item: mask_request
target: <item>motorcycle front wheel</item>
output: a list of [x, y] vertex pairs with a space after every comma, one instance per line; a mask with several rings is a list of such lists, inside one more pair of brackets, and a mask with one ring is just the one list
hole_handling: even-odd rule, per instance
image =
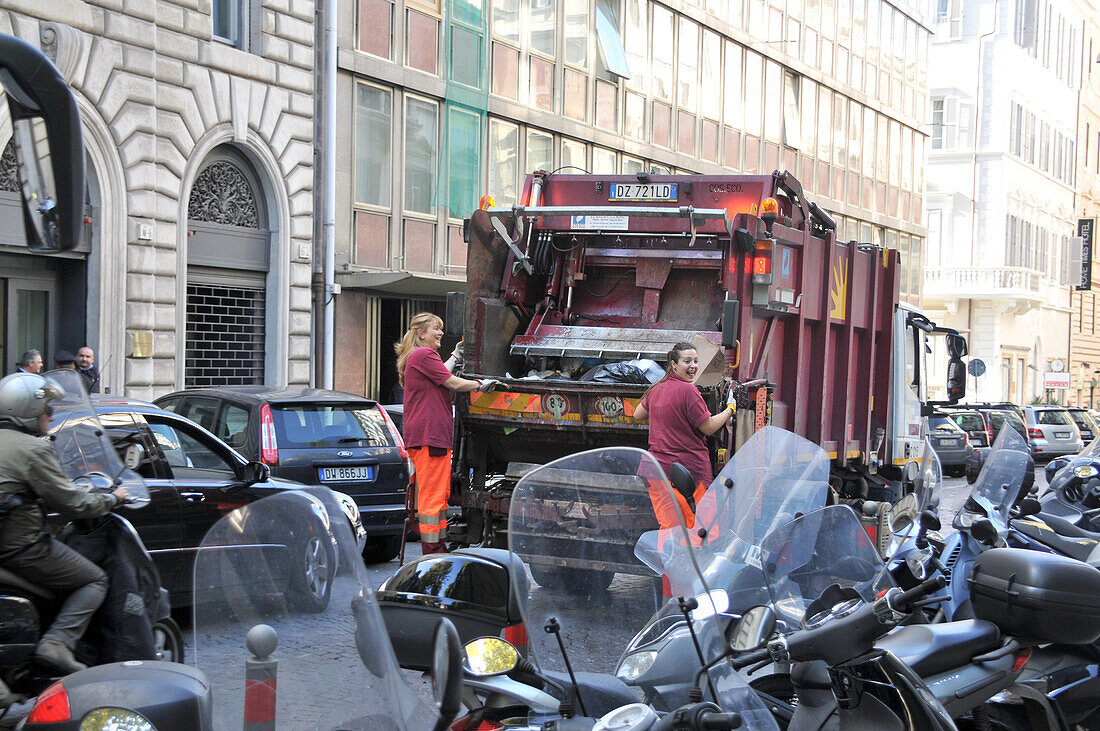
[[158, 660], [180, 663], [185, 663], [185, 653], [183, 635], [178, 625], [170, 616], [156, 622], [153, 627], [154, 645]]

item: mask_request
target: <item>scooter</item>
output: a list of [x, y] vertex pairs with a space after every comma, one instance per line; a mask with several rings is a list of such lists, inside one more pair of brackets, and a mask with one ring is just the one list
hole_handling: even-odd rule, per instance
[[[126, 569], [134, 572], [136, 586], [129, 587], [142, 597], [142, 613], [111, 613], [111, 594], [75, 650], [76, 658], [88, 665], [123, 659], [154, 659], [157, 653], [168, 651], [182, 659], [183, 645], [181, 632], [170, 616], [167, 591], [161, 586], [156, 567], [133, 526], [117, 511], [99, 519], [75, 521], [67, 527], [61, 539], [94, 561], [106, 558], [105, 566], [110, 569], [111, 561], [126, 561]], [[86, 491], [109, 492], [124, 484], [132, 496], [124, 508], [141, 508], [150, 501], [142, 478], [126, 468], [95, 418], [79, 375], [72, 371], [57, 371], [48, 375], [65, 389], [65, 398], [54, 402], [48, 438], [65, 473]], [[56, 680], [57, 672], [36, 662], [33, 655], [42, 630], [49, 626], [63, 598], [0, 567], [0, 649], [0, 677], [16, 695], [34, 696]], [[140, 632], [134, 632], [133, 623], [143, 624]]]

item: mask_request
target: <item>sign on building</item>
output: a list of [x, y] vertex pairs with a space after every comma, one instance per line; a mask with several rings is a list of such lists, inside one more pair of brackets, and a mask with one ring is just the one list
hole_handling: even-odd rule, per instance
[[1044, 374], [1044, 389], [1070, 389], [1070, 374], [1068, 371], [1058, 372], [1049, 371]]
[[1075, 287], [1076, 290], [1091, 290], [1091, 273], [1093, 242], [1093, 234], [1095, 226], [1095, 219], [1089, 218], [1078, 219], [1077, 233], [1081, 240], [1081, 254], [1080, 277]]

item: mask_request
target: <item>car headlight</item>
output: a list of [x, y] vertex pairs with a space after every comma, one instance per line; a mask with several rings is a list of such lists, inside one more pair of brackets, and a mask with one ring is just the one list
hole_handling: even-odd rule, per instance
[[156, 731], [156, 727], [147, 719], [139, 713], [127, 709], [111, 707], [97, 708], [85, 715], [81, 721], [80, 731]]
[[1089, 464], [1084, 464], [1082, 465], [1078, 465], [1073, 468], [1073, 473], [1076, 478], [1085, 479], [1100, 475], [1100, 470], [1095, 465]]
[[652, 666], [657, 656], [657, 652], [653, 651], [642, 651], [625, 656], [616, 671], [616, 676], [626, 682], [632, 682], [646, 673]]

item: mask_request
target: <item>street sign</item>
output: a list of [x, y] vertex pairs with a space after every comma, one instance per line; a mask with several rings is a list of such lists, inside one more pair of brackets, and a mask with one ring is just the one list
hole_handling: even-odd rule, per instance
[[1081, 268], [1075, 290], [1090, 290], [1092, 277], [1092, 253], [1094, 233], [1094, 219], [1090, 218], [1078, 218], [1077, 232], [1082, 241], [1081, 246]]
[[983, 376], [986, 371], [986, 365], [982, 359], [974, 358], [969, 361], [967, 368], [971, 376], [978, 377]]
[[1069, 372], [1057, 372], [1049, 371], [1044, 374], [1044, 389], [1070, 389], [1070, 376]]

